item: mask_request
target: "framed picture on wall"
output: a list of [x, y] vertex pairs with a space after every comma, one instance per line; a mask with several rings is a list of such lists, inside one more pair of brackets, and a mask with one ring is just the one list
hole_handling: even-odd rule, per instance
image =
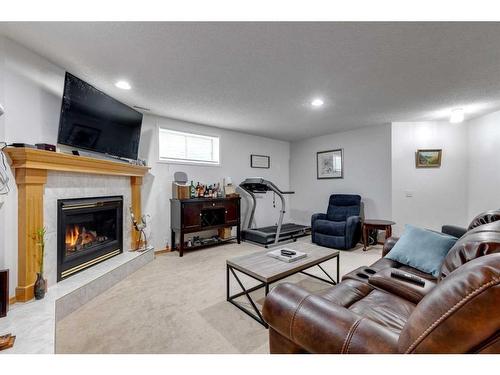
[[251, 168], [260, 168], [269, 169], [270, 167], [270, 158], [269, 156], [259, 155], [251, 154], [253, 155], [250, 155]]
[[418, 149], [416, 152], [416, 168], [438, 168], [441, 166], [441, 162], [442, 150], [440, 149]]
[[335, 150], [330, 150], [317, 152], [317, 179], [330, 179], [343, 178], [343, 149], [337, 149]]

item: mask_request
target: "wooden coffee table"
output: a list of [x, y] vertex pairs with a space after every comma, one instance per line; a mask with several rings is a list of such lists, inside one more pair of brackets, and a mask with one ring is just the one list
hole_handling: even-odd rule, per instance
[[[307, 253], [307, 257], [290, 263], [284, 262], [266, 255], [269, 250], [262, 251], [226, 260], [226, 289], [227, 301], [231, 303], [267, 328], [268, 327], [250, 294], [252, 292], [259, 289], [264, 288], [266, 297], [269, 292], [270, 285], [294, 274], [301, 273], [332, 285], [338, 284], [339, 278], [339, 251], [320, 247], [311, 244], [303, 243], [286, 244], [280, 247], [299, 251]], [[337, 259], [336, 272], [336, 279], [333, 279], [324, 269], [320, 264], [335, 258]], [[238, 276], [238, 272], [248, 276], [260, 282], [259, 284], [247, 289]], [[230, 293], [230, 283], [231, 279], [230, 274], [232, 274], [242, 291], [232, 295]], [[327, 279], [305, 272], [305, 270], [317, 266], [327, 277]], [[234, 299], [245, 295], [252, 307], [252, 311]]]
[[363, 250], [366, 251], [368, 244], [368, 231], [373, 229], [380, 230], [385, 230], [385, 239], [386, 239], [392, 236], [392, 226], [396, 222], [386, 220], [366, 219], [363, 223], [362, 227], [363, 243]]

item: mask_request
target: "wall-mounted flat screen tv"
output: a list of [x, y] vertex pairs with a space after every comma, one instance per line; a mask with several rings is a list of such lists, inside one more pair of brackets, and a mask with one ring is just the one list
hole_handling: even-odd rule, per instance
[[93, 151], [130, 159], [137, 159], [141, 128], [143, 115], [139, 112], [100, 91], [94, 87], [69, 73], [66, 72], [58, 135], [58, 143], [69, 146]]

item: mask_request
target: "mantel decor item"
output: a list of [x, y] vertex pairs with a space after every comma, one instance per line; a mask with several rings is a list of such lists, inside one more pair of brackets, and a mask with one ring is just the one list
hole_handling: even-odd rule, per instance
[[332, 179], [343, 178], [343, 149], [336, 149], [334, 150], [330, 150], [317, 152], [317, 179]]
[[416, 160], [416, 168], [439, 168], [441, 165], [442, 149], [418, 149], [415, 154]]
[[39, 249], [38, 254], [36, 254], [38, 262], [38, 267], [37, 278], [34, 285], [34, 295], [36, 300], [40, 300], [44, 298], [47, 288], [47, 281], [43, 278], [44, 268], [45, 239], [46, 232], [46, 228], [41, 228], [36, 231], [33, 238], [36, 242], [38, 249]]
[[250, 156], [251, 168], [258, 168], [269, 169], [270, 167], [270, 157], [268, 156], [251, 154]]

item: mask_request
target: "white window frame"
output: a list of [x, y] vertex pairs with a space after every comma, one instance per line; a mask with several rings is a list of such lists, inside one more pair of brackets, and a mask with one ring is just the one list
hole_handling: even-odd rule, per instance
[[[159, 125], [157, 127], [157, 135], [158, 139], [157, 143], [158, 149], [157, 153], [159, 158], [157, 158], [160, 163], [173, 164], [196, 165], [210, 166], [219, 167], [221, 164], [221, 136], [214, 134], [206, 134], [197, 132], [189, 131], [184, 131]], [[203, 138], [208, 138], [212, 139], [216, 138], [218, 141], [218, 162], [205, 161], [201, 160], [183, 159], [169, 158], [161, 157], [160, 152], [160, 133], [162, 130], [183, 135], [193, 136]]]

